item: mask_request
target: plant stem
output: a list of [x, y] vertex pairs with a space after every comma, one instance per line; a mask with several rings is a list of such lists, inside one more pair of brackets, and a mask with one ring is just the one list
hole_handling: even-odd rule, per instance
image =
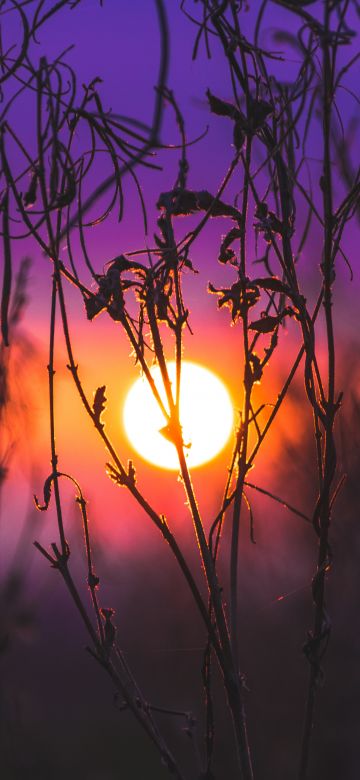
[[[235, 492], [232, 523], [232, 531], [230, 561], [230, 618], [232, 651], [236, 666], [239, 670], [238, 603], [238, 553], [240, 522], [244, 482], [247, 471], [247, 456], [252, 387], [249, 343], [248, 320], [248, 310], [242, 317], [243, 335], [244, 373], [243, 382], [244, 398], [239, 435], [237, 458], [238, 471]], [[249, 135], [246, 145], [246, 153], [244, 171], [244, 182], [241, 215], [240, 260], [240, 280], [244, 282], [246, 275], [246, 230], [248, 206], [252, 139]], [[245, 56], [243, 59], [243, 69], [247, 76]], [[245, 94], [249, 105], [248, 89]], [[250, 112], [250, 104], [247, 111]]]
[[316, 696], [320, 671], [320, 646], [324, 638], [324, 623], [328, 636], [329, 629], [326, 625], [325, 604], [325, 580], [329, 550], [328, 542], [331, 510], [331, 489], [336, 467], [336, 452], [333, 432], [334, 420], [336, 412], [335, 397], [335, 346], [332, 313], [332, 289], [333, 277], [332, 226], [333, 218], [331, 157], [330, 143], [331, 139], [331, 122], [333, 95], [333, 74], [331, 64], [331, 46], [329, 41], [330, 21], [330, 3], [325, 1], [324, 35], [322, 39], [323, 61], [323, 139], [324, 143], [323, 174], [324, 246], [323, 256], [324, 300], [328, 354], [328, 363], [327, 367], [328, 379], [327, 397], [325, 405], [325, 437], [323, 463], [319, 475], [321, 487], [320, 495], [319, 546], [317, 569], [313, 585], [313, 594], [315, 606], [313, 641], [317, 643], [315, 647], [315, 656], [311, 663], [298, 780], [307, 780], [308, 774]]
[[206, 539], [182, 446], [177, 447], [181, 472], [194, 524], [197, 539], [208, 584], [211, 602], [213, 608], [224, 657], [223, 675], [236, 739], [240, 776], [244, 780], [253, 780], [253, 773], [248, 738], [241, 682], [233, 654], [221, 596], [221, 592], [214, 564]]

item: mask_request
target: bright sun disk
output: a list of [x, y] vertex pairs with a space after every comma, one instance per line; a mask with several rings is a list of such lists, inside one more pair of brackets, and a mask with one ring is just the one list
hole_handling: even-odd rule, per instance
[[[199, 466], [213, 459], [224, 447], [233, 429], [234, 413], [230, 397], [226, 388], [222, 382], [213, 372], [198, 364], [183, 360], [181, 374], [180, 419], [182, 426], [184, 443], [192, 445], [184, 450], [189, 467]], [[132, 386], [124, 403], [123, 420], [126, 433], [133, 447], [144, 459], [161, 468], [178, 470], [179, 466], [175, 446], [159, 432], [166, 425], [166, 421], [151, 391], [146, 378], [142, 376]], [[151, 373], [165, 407], [167, 408], [165, 393], [162, 386], [160, 370], [158, 366], [153, 366]], [[167, 364], [170, 381], [175, 389], [176, 365], [173, 361]]]

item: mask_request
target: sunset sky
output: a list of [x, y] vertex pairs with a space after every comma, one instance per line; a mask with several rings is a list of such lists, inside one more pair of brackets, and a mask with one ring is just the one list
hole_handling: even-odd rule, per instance
[[[51, 20], [34, 51], [53, 58], [73, 43], [75, 47], [66, 54], [66, 60], [76, 71], [79, 87], [98, 76], [103, 80], [100, 89], [104, 107], [149, 124], [152, 116], [159, 57], [159, 37], [154, 3], [138, 1], [128, 4], [126, 14], [118, 3], [108, 0], [101, 9], [97, 2], [89, 0]], [[231, 99], [228, 75], [218, 47], [214, 44], [210, 61], [202, 44], [195, 62], [191, 59], [195, 29], [180, 11], [176, 2], [167, 5], [170, 34], [170, 55], [169, 82], [185, 118], [188, 141], [206, 133], [205, 137], [187, 149], [190, 165], [189, 188], [216, 191], [232, 158], [230, 123], [209, 113], [206, 97], [207, 87], [225, 99]], [[190, 322], [194, 335], [185, 332], [185, 358], [197, 361], [214, 370], [225, 381], [236, 409], [242, 404], [241, 376], [241, 327], [231, 327], [228, 309], [216, 312], [216, 298], [207, 293], [208, 281], [224, 286], [235, 281], [233, 272], [216, 261], [220, 237], [229, 226], [229, 219], [210, 222], [195, 244], [191, 257], [198, 275], [188, 274], [185, 280], [185, 298], [191, 313]], [[129, 387], [139, 374], [133, 360], [128, 358], [130, 347], [119, 327], [103, 314], [89, 323], [78, 291], [65, 284], [73, 341], [81, 375], [90, 396], [99, 385], [106, 384], [108, 401], [106, 423], [125, 460], [133, 455], [122, 429], [122, 406]], [[123, 220], [119, 224], [114, 213], [102, 224], [87, 231], [92, 263], [100, 273], [107, 262], [120, 253], [152, 246], [157, 214], [155, 206], [160, 193], [172, 187], [176, 175], [179, 151], [172, 149], [158, 152], [153, 160], [163, 168], [158, 171], [141, 168], [137, 170], [148, 212], [149, 228], [145, 236], [139, 200], [130, 176], [124, 181], [125, 207]], [[82, 412], [68, 373], [59, 326], [57, 363], [58, 447], [63, 468], [76, 472], [86, 491], [91, 493], [92, 479], [103, 480], [103, 495], [115, 500], [113, 487], [103, 473], [104, 451]], [[37, 374], [41, 400], [37, 422], [37, 458], [41, 445], [43, 471], [47, 440], [47, 418], [44, 414], [46, 387], [46, 370], [51, 278], [51, 265], [34, 244], [19, 242], [15, 250], [19, 258], [27, 251], [33, 259], [29, 305], [24, 324], [40, 350], [40, 367]], [[297, 329], [292, 325], [280, 335], [288, 346], [265, 373], [259, 399], [273, 400], [280, 388], [282, 379], [296, 353]], [[314, 299], [320, 283], [319, 264], [321, 237], [315, 225], [311, 241], [305, 248], [300, 259], [305, 287], [310, 299]], [[357, 311], [348, 301], [349, 275], [344, 263], [339, 269], [338, 302], [338, 328], [345, 339], [352, 333]], [[272, 4], [270, 13], [264, 16], [262, 43], [270, 46], [279, 27], [293, 17], [285, 10]], [[227, 451], [205, 469], [212, 473], [213, 499], [218, 490], [221, 495], [223, 480], [220, 475], [230, 453], [230, 442]], [[171, 107], [166, 107], [161, 136], [165, 144], [179, 144], [179, 138]], [[137, 459], [138, 475], [151, 487], [155, 478], [167, 481], [169, 477]], [[287, 434], [297, 439], [299, 423], [289, 408], [279, 416], [278, 431], [285, 425]], [[274, 62], [274, 69], [279, 73], [286, 67], [287, 79], [296, 72], [296, 57], [291, 51], [286, 62]], [[34, 105], [28, 97], [26, 140], [34, 134]], [[183, 218], [176, 222], [177, 235], [181, 237], [197, 220]], [[235, 176], [225, 195], [230, 203], [242, 182]], [[23, 105], [15, 103], [13, 117], [23, 130]], [[350, 116], [354, 108], [350, 97], [344, 93], [342, 109]], [[94, 286], [81, 260], [79, 267], [83, 283]], [[109, 172], [105, 164], [95, 169], [97, 184]], [[245, 29], [253, 24], [253, 12], [243, 14]], [[319, 142], [315, 134], [312, 140], [313, 157], [319, 155]], [[276, 433], [266, 456], [271, 459], [278, 438]], [[62, 250], [63, 261], [69, 265], [65, 238]], [[358, 270], [355, 262], [353, 289], [358, 285]], [[344, 240], [345, 249], [351, 248], [351, 232]], [[317, 162], [314, 158], [315, 184]], [[256, 250], [253, 242], [249, 254]], [[201, 469], [196, 477], [202, 480]]]
[[[159, 59], [159, 36], [154, 3], [137, 0], [127, 5], [126, 15], [118, 2], [107, 0], [102, 8], [93, 0], [88, 0], [54, 18], [40, 34], [33, 56], [45, 55], [52, 58], [73, 44], [65, 59], [76, 71], [79, 88], [98, 76], [103, 80], [99, 88], [105, 109], [151, 123]], [[104, 417], [107, 429], [124, 462], [134, 459], [140, 483], [157, 507], [183, 523], [186, 514], [181, 484], [170, 488], [177, 478], [146, 463], [133, 450], [124, 433], [121, 413], [128, 390], [139, 374], [122, 329], [103, 313], [89, 323], [78, 290], [64, 283], [74, 350], [86, 391], [90, 399], [98, 386], [105, 384], [108, 403]], [[219, 47], [214, 44], [210, 61], [202, 44], [195, 62], [192, 57], [195, 29], [175, 2], [167, 5], [170, 36], [169, 85], [173, 90], [186, 122], [187, 138], [191, 141], [205, 133], [205, 138], [187, 148], [190, 165], [188, 186], [194, 190], [205, 188], [215, 193], [232, 158], [230, 122], [210, 114], [206, 97], [207, 87], [225, 99], [232, 99], [228, 76]], [[132, 521], [118, 524], [119, 513], [135, 520], [150, 538], [153, 533], [130, 497], [111, 484], [105, 473], [106, 452], [81, 407], [68, 370], [61, 328], [59, 323], [56, 362], [57, 444], [61, 468], [76, 476], [90, 502], [91, 514], [107, 540], [136, 547], [139, 539], [132, 536]], [[193, 335], [185, 331], [185, 357], [208, 367], [221, 377], [230, 392], [236, 415], [242, 404], [242, 343], [240, 326], [230, 327], [229, 309], [216, 310], [216, 298], [207, 293], [208, 281], [223, 287], [234, 282], [234, 271], [217, 263], [218, 245], [230, 220], [211, 220], [193, 247], [191, 259], [199, 274], [186, 274], [184, 287]], [[29, 393], [33, 431], [32, 442], [18, 443], [22, 456], [15, 463], [13, 492], [23, 505], [29, 492], [39, 491], [49, 469], [49, 443], [47, 403], [47, 358], [52, 266], [33, 242], [18, 242], [14, 250], [18, 260], [27, 252], [33, 260], [28, 307], [23, 325], [38, 352], [32, 380], [24, 377]], [[120, 224], [114, 213], [103, 223], [86, 231], [92, 261], [100, 274], [107, 262], [119, 254], [152, 246], [157, 216], [156, 203], [161, 192], [172, 187], [176, 176], [179, 153], [177, 149], [158, 150], [153, 160], [162, 170], [137, 169], [148, 212], [149, 228], [145, 236], [139, 198], [130, 177], [124, 179], [125, 211]], [[256, 469], [256, 479], [266, 487], [272, 484], [282, 448], [300, 442], [310, 415], [295, 395], [281, 411], [270, 441], [264, 445]], [[353, 263], [354, 281], [350, 284], [346, 264], [339, 265], [335, 319], [343, 350], [339, 363], [346, 358], [346, 345], [355, 340], [356, 296], [348, 292], [358, 290], [359, 273], [356, 259]], [[193, 473], [206, 523], [211, 521], [221, 497], [231, 450], [231, 438], [222, 454]], [[279, 336], [286, 346], [274, 358], [257, 392], [259, 402], [274, 402], [296, 351], [298, 340], [297, 326], [292, 322]], [[310, 300], [315, 300], [320, 281], [321, 234], [316, 226], [300, 258], [304, 289]], [[293, 23], [291, 15], [284, 8], [272, 5], [263, 22], [262, 42], [277, 51], [276, 32], [281, 25]], [[27, 123], [23, 123], [25, 103], [14, 103], [12, 118], [31, 147], [35, 125], [33, 95], [26, 97]], [[166, 107], [161, 135], [164, 144], [177, 145], [179, 137], [171, 108]], [[291, 78], [298, 64], [292, 49], [285, 63], [274, 61], [274, 70]], [[311, 143], [314, 187], [317, 181], [319, 142], [315, 126]], [[176, 224], [178, 238], [196, 223], [197, 218], [179, 218]], [[344, 91], [341, 107], [345, 121], [354, 111], [353, 99]], [[343, 242], [345, 250], [352, 253], [357, 225], [355, 220]], [[230, 203], [241, 187], [241, 180], [235, 176], [225, 194]], [[83, 283], [95, 287], [82, 260], [78, 266]], [[94, 169], [94, 184], [102, 180], [109, 171], [105, 164]], [[254, 25], [253, 11], [243, 14], [245, 29]], [[29, 486], [20, 496], [16, 488], [18, 475]], [[36, 469], [36, 488], [29, 483], [29, 467]], [[63, 263], [69, 264], [65, 238], [62, 247]], [[91, 214], [93, 218], [107, 202], [106, 197]], [[249, 256], [256, 251], [250, 230]], [[10, 22], [8, 35], [16, 35], [15, 22]], [[71, 496], [71, 489], [65, 487], [65, 494]], [[74, 237], [75, 254], [79, 240]], [[86, 143], [80, 132], [79, 143]]]
[[[179, 579], [168, 550], [132, 498], [109, 480], [105, 470], [108, 454], [81, 405], [69, 372], [59, 317], [57, 328], [55, 369], [58, 468], [77, 478], [87, 499], [94, 547], [99, 553], [105, 596], [123, 611], [131, 648], [141, 641], [141, 576], [155, 567], [153, 586], [161, 601], [158, 615], [148, 592], [144, 598], [157, 629], [161, 611], [170, 619], [171, 631], [151, 635], [153, 646], [202, 643], [198, 623], [178, 630], [166, 588], [183, 610], [189, 595], [178, 596]], [[85, 0], [71, 10], [66, 9], [45, 26], [32, 50], [34, 59], [43, 55], [53, 58], [74, 43], [64, 58], [77, 74], [79, 89], [97, 76], [104, 108], [151, 125], [159, 61], [159, 33], [154, 2], [139, 0], [129, 2]], [[252, 493], [257, 546], [250, 544], [248, 515], [241, 528], [243, 551], [241, 609], [244, 616], [250, 603], [250, 643], [245, 655], [251, 673], [252, 653], [285, 616], [291, 629], [278, 628], [287, 648], [301, 645], [311, 614], [310, 585], [316, 558], [312, 530], [277, 504]], [[28, 304], [22, 325], [28, 360], [23, 360], [19, 344], [14, 349], [13, 406], [10, 410], [10, 427], [15, 433], [16, 443], [3, 503], [11, 507], [14, 520], [3, 537], [3, 550], [13, 552], [34, 492], [41, 497], [44, 480], [51, 472], [47, 386], [48, 345], [52, 266], [33, 241], [17, 241], [14, 250], [17, 268], [25, 254], [32, 258]], [[102, 419], [124, 463], [134, 460], [139, 485], [159, 513], [166, 514], [191, 560], [197, 561], [197, 548], [182, 485], [176, 473], [162, 470], [141, 459], [127, 439], [122, 420], [124, 401], [139, 372], [124, 333], [104, 312], [89, 323], [79, 290], [64, 282], [74, 353], [86, 393], [91, 400], [98, 386], [106, 385], [107, 406]], [[231, 122], [209, 112], [206, 90], [231, 101], [231, 82], [217, 43], [209, 60], [202, 42], [196, 61], [191, 60], [196, 29], [179, 9], [180, 2], [166, 2], [169, 27], [170, 57], [168, 82], [184, 115], [188, 142], [202, 137], [188, 148], [190, 189], [216, 192], [233, 157]], [[217, 310], [217, 297], [208, 293], [208, 282], [227, 288], [235, 279], [234, 270], [216, 262], [221, 238], [231, 225], [230, 219], [210, 220], [192, 248], [191, 259], [197, 274], [186, 273], [183, 291], [193, 333], [184, 332], [184, 357], [214, 371], [223, 380], [234, 406], [236, 422], [242, 405], [242, 336], [240, 323], [232, 327], [229, 309]], [[249, 478], [310, 514], [316, 494], [315, 459], [310, 443], [312, 420], [300, 377], [282, 410]], [[149, 228], [146, 236], [137, 189], [129, 176], [124, 179], [125, 212], [120, 224], [114, 211], [106, 221], [86, 231], [92, 261], [98, 273], [117, 255], [154, 246], [159, 194], [172, 188], [178, 171], [179, 149], [159, 149], [151, 160], [162, 169], [136, 168], [147, 209]], [[339, 343], [338, 384], [352, 380], [344, 405], [359, 396], [359, 306], [358, 221], [355, 217], [342, 243], [352, 262], [353, 282], [344, 262], [338, 265], [335, 298], [335, 325]], [[231, 436], [224, 448], [212, 461], [194, 470], [193, 479], [207, 530], [221, 503], [233, 444]], [[293, 321], [279, 333], [281, 344], [256, 391], [257, 404], [274, 403], [300, 346], [298, 327]], [[32, 551], [28, 575], [44, 595], [42, 624], [52, 626], [50, 592], [54, 591], [60, 611], [60, 626], [66, 626], [68, 603], [46, 562]], [[298, 262], [306, 296], [313, 303], [321, 286], [320, 270], [322, 235], [316, 224]], [[275, 31], [294, 27], [292, 14], [272, 2], [263, 19], [261, 43], [275, 51], [283, 47]], [[35, 102], [32, 95], [14, 103], [11, 119], [31, 149], [35, 136]], [[62, 484], [66, 523], [76, 559], [80, 559], [81, 535], [72, 485]], [[57, 535], [55, 509], [52, 504], [48, 512], [33, 517], [33, 536], [47, 547]], [[309, 164], [312, 170], [315, 202], [320, 201], [320, 136], [314, 123]], [[179, 136], [171, 107], [166, 107], [160, 136], [164, 145], [177, 146]], [[296, 54], [288, 49], [286, 61], [274, 61], [274, 71], [291, 81], [296, 71]], [[346, 127], [358, 109], [351, 95], [344, 91], [339, 99], [339, 113]], [[108, 175], [110, 169], [105, 160], [96, 164], [88, 192]], [[242, 178], [239, 172], [225, 192], [224, 201], [232, 203], [241, 190]], [[197, 223], [198, 217], [178, 218], [175, 231], [178, 239]], [[251, 260], [261, 253], [261, 234], [257, 246], [250, 225], [248, 253]], [[77, 264], [82, 283], [96, 291], [82, 257]], [[278, 686], [283, 684], [281, 657], [287, 653], [281, 647], [273, 667]], [[4, 33], [10, 45], [19, 30], [15, 14]], [[59, 624], [50, 630], [49, 642], [59, 649], [62, 641]], [[244, 30], [253, 28], [255, 8], [243, 13]], [[93, 219], [109, 201], [106, 195], [90, 214]], [[70, 265], [65, 237], [61, 249], [64, 265]], [[296, 600], [303, 620], [295, 618], [290, 606]], [[305, 672], [303, 667], [295, 694], [300, 698]], [[151, 682], [151, 663], [148, 659], [143, 678]], [[277, 598], [290, 593], [290, 605], [278, 603]], [[336, 179], [336, 195], [343, 198], [343, 184]], [[65, 654], [71, 667], [71, 648], [68, 636]], [[347, 449], [342, 443], [339, 457], [345, 464]], [[85, 644], [73, 620], [76, 641]], [[305, 212], [299, 199], [300, 223], [305, 221]], [[250, 274], [260, 276], [259, 265], [252, 265]], [[79, 131], [79, 148], [89, 140]], [[268, 683], [271, 696], [276, 695], [276, 684]], [[228, 551], [229, 535], [225, 530], [224, 551]], [[96, 695], [101, 698], [101, 683], [95, 682]], [[24, 420], [19, 416], [17, 404], [23, 404]], [[135, 617], [130, 615], [129, 598], [134, 603]], [[144, 621], [150, 634], [152, 626], [149, 615]], [[73, 252], [79, 251], [78, 237], [74, 237]], [[36, 648], [31, 663], [37, 669]], [[66, 679], [66, 670], [62, 667], [59, 678]], [[319, 326], [319, 344], [325, 333]], [[350, 587], [340, 565], [346, 588]], [[340, 625], [344, 616], [338, 606]], [[77, 572], [84, 578], [82, 563]], [[88, 780], [103, 780], [96, 774]], [[276, 638], [271, 648], [277, 653]], [[64, 699], [61, 712], [67, 713]], [[264, 672], [261, 684], [267, 686]]]

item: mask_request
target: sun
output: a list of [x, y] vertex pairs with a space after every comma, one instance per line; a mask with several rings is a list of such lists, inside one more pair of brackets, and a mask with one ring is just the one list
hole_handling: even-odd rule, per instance
[[[191, 446], [184, 448], [189, 467], [198, 467], [210, 461], [223, 449], [233, 429], [234, 413], [230, 396], [223, 382], [210, 370], [196, 363], [183, 360], [181, 375], [180, 408], [180, 421], [182, 425], [184, 443]], [[163, 469], [178, 470], [179, 466], [175, 446], [160, 433], [166, 421], [150, 389], [146, 377], [140, 377], [132, 386], [126, 398], [123, 411], [123, 420], [126, 433], [131, 444], [142, 458]], [[166, 409], [165, 393], [162, 386], [160, 370], [158, 366], [153, 366], [151, 373]], [[170, 380], [175, 388], [176, 365], [173, 361], [167, 364]]]

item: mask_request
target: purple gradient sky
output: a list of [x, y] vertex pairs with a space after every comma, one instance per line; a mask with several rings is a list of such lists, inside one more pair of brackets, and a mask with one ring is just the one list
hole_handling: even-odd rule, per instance
[[[152, 115], [159, 59], [159, 38], [155, 3], [145, 0], [134, 0], [125, 6], [115, 0], [106, 0], [102, 8], [96, 0], [85, 0], [71, 11], [67, 9], [49, 23], [39, 35], [39, 45], [33, 47], [35, 59], [44, 53], [52, 59], [73, 42], [74, 48], [65, 57], [77, 73], [79, 84], [88, 83], [97, 75], [104, 79], [100, 89], [104, 107], [149, 123]], [[191, 56], [196, 29], [181, 12], [177, 2], [166, 2], [170, 34], [170, 64], [168, 84], [173, 89], [184, 115], [189, 139], [196, 138], [208, 127], [207, 136], [188, 150], [190, 165], [189, 186], [195, 189], [205, 188], [215, 191], [232, 157], [230, 123], [209, 114], [205, 94], [208, 87], [216, 94], [231, 100], [230, 80], [219, 48], [213, 44], [211, 61], [207, 59], [204, 46], [200, 46], [198, 60], [193, 63]], [[121, 252], [140, 248], [145, 245], [143, 225], [137, 196], [132, 181], [125, 182], [125, 213], [123, 222], [119, 224], [113, 219], [92, 231], [91, 246], [94, 265], [100, 270], [105, 262]], [[206, 317], [214, 311], [215, 301], [204, 293], [209, 277], [215, 282], [230, 276], [215, 262], [219, 236], [227, 227], [213, 220], [194, 248], [193, 257], [196, 266], [202, 271], [200, 278], [192, 279], [189, 288], [190, 308]], [[151, 244], [156, 215], [154, 207], [160, 192], [171, 187], [175, 178], [178, 154], [175, 150], [157, 154], [157, 161], [164, 167], [161, 172], [137, 169], [149, 211], [150, 230], [147, 241]], [[291, 30], [295, 28], [292, 14], [274, 3], [264, 15], [262, 42], [279, 50], [279, 44], [273, 44], [272, 35], [281, 24]], [[29, 322], [34, 315], [39, 325], [48, 315], [39, 304], [39, 285], [48, 287], [51, 271], [45, 259], [28, 246], [36, 261], [35, 295], [29, 313]], [[12, 114], [27, 139], [32, 136], [32, 108], [26, 99], [21, 99]], [[166, 108], [161, 140], [166, 143], [178, 143], [178, 137], [171, 110]], [[288, 51], [287, 62], [274, 63], [274, 70], [283, 78], [290, 80], [296, 72], [296, 55]], [[304, 252], [305, 273], [312, 287], [317, 277], [319, 261]], [[355, 112], [354, 101], [343, 91], [339, 106], [343, 118]], [[242, 15], [245, 32], [252, 27], [256, 8], [252, 7], [250, 11]], [[351, 306], [342, 307], [342, 324], [352, 326]], [[229, 201], [240, 188], [242, 180], [236, 177], [227, 194]], [[311, 141], [312, 154], [315, 158], [320, 152], [319, 138], [313, 133]], [[353, 232], [345, 240], [346, 249], [352, 248]], [[197, 4], [187, 3], [188, 11], [198, 12]], [[14, 15], [8, 36], [16, 34]], [[181, 221], [179, 231], [184, 232], [188, 225]], [[315, 245], [315, 251], [321, 247], [318, 236]], [[24, 246], [16, 248], [19, 255], [24, 252]], [[101, 179], [102, 171], [98, 167], [97, 176]], [[355, 279], [359, 279], [355, 261]], [[347, 274], [341, 271], [341, 276], [347, 281]], [[344, 58], [348, 54], [344, 46]]]
[[[71, 11], [65, 10], [39, 34], [39, 43], [33, 49], [35, 59], [45, 53], [51, 59], [72, 43], [76, 44], [66, 58], [77, 74], [79, 84], [88, 83], [97, 75], [104, 79], [100, 89], [105, 108], [151, 122], [159, 60], [159, 39], [155, 4], [147, 0], [135, 0], [125, 5], [114, 0], [106, 0], [102, 9], [96, 0], [85, 0]], [[216, 190], [232, 157], [230, 122], [209, 114], [206, 99], [207, 87], [224, 98], [231, 99], [230, 81], [220, 50], [214, 45], [210, 61], [202, 46], [196, 63], [191, 60], [195, 29], [181, 12], [177, 2], [166, 2], [170, 34], [170, 69], [168, 83], [173, 90], [184, 114], [189, 139], [196, 138], [208, 127], [207, 137], [187, 150], [190, 162], [189, 186], [194, 189]], [[232, 271], [219, 265], [216, 259], [220, 236], [227, 228], [229, 222], [213, 220], [194, 247], [192, 259], [200, 274], [188, 277], [186, 292], [194, 335], [186, 337], [187, 357], [207, 364], [220, 374], [232, 390], [241, 384], [241, 334], [239, 328], [229, 328], [229, 311], [216, 312], [216, 299], [206, 293], [208, 281], [224, 285], [233, 280]], [[68, 289], [67, 295], [76, 355], [90, 396], [95, 387], [105, 382], [115, 411], [109, 421], [116, 435], [121, 403], [130, 384], [137, 375], [137, 369], [129, 365], [127, 343], [105, 316], [101, 316], [91, 324], [86, 321], [82, 302], [76, 289]], [[160, 192], [171, 188], [177, 172], [178, 151], [168, 150], [156, 155], [163, 171], [138, 170], [146, 202], [149, 206], [149, 236], [145, 238], [139, 203], [133, 183], [128, 178], [125, 183], [125, 212], [123, 220], [119, 225], [114, 217], [92, 230], [90, 245], [94, 264], [100, 272], [105, 262], [122, 252], [137, 249], [151, 242], [157, 214], [154, 207]], [[31, 298], [25, 324], [36, 339], [43, 356], [43, 381], [46, 382], [46, 372], [51, 265], [32, 244], [25, 247], [35, 259], [32, 275]], [[82, 427], [77, 446], [71, 446], [73, 421], [81, 417], [80, 409], [71, 394], [65, 367], [65, 357], [60, 348], [58, 360], [59, 406], [65, 449], [75, 467], [86, 432]], [[348, 272], [343, 264], [336, 294], [338, 301], [338, 327], [344, 342], [354, 333], [358, 316], [357, 303], [349, 303]], [[308, 294], [313, 296], [320, 283], [319, 271], [321, 240], [318, 231], [304, 252], [301, 261]], [[294, 30], [293, 15], [271, 3], [271, 9], [265, 14], [263, 39], [268, 45], [273, 31], [282, 24]], [[21, 100], [12, 113], [27, 140], [34, 133], [31, 103]], [[172, 112], [166, 108], [161, 140], [166, 143], [178, 143], [178, 138]], [[288, 79], [295, 75], [296, 57], [291, 53], [287, 62], [275, 63], [274, 68]], [[275, 393], [284, 367], [280, 361], [269, 379], [271, 391]], [[343, 118], [353, 113], [353, 101], [344, 92], [341, 106]], [[358, 227], [355, 222], [344, 244], [353, 254]], [[47, 446], [47, 419], [40, 416], [39, 433], [42, 446]], [[287, 339], [286, 362], [290, 361], [295, 349], [291, 331], [282, 337]], [[239, 175], [230, 187], [227, 199], [231, 200], [242, 185]], [[242, 16], [245, 30], [253, 25], [254, 9]], [[319, 153], [319, 137], [311, 137], [314, 157]], [[354, 286], [358, 290], [359, 270], [354, 256]], [[179, 236], [186, 231], [190, 221], [179, 220]], [[66, 426], [64, 410], [71, 408], [70, 421]], [[19, 244], [15, 247], [18, 257], [22, 256], [25, 248]], [[104, 456], [100, 446], [98, 468], [102, 468]], [[84, 282], [90, 283], [86, 269], [82, 268]], [[234, 404], [239, 407], [241, 399], [234, 394]], [[67, 262], [66, 245], [64, 241], [63, 256]]]

